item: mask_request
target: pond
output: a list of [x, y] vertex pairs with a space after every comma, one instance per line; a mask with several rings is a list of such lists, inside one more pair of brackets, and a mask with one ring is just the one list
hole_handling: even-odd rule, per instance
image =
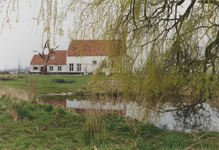
[[[151, 111], [150, 112], [147, 118], [150, 121], [160, 128], [171, 131], [171, 130], [180, 131], [190, 132], [203, 131], [207, 132], [210, 131], [214, 131], [219, 132], [219, 109], [211, 107], [211, 105], [204, 103], [195, 107], [186, 107], [172, 112], [160, 113], [155, 112]], [[97, 99], [92, 101], [90, 97], [63, 96], [58, 96], [54, 97], [42, 97], [37, 99], [42, 103], [50, 104], [55, 107], [59, 105], [67, 109], [73, 110], [78, 113], [88, 113], [93, 112], [101, 114], [104, 113], [116, 113], [120, 115], [133, 117], [141, 120], [145, 119], [144, 116], [145, 112], [145, 108], [133, 102], [127, 103], [121, 100], [116, 99], [108, 101], [104, 101]], [[169, 109], [174, 109], [174, 107], [168, 104], [163, 107]]]

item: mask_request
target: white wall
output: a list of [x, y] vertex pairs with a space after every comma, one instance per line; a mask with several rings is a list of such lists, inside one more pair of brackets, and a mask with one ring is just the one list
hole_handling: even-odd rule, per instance
[[[52, 73], [53, 72], [59, 73], [57, 72], [67, 72], [68, 70], [67, 65], [51, 65], [47, 65], [47, 70], [48, 74], [50, 72]], [[62, 67], [61, 71], [58, 71], [58, 66], [61, 66]], [[50, 67], [51, 66], [53, 66], [53, 71], [50, 71]]]
[[[44, 66], [42, 65], [30, 65], [30, 72], [39, 73], [41, 72], [41, 66]], [[38, 70], [34, 70], [34, 67], [38, 67]]]
[[[79, 72], [77, 71], [77, 64], [81, 64], [81, 71], [79, 71], [80, 72], [84, 72], [84, 69], [87, 68], [87, 72], [93, 72], [102, 62], [102, 61], [106, 60], [104, 59], [108, 57], [106, 56], [87, 56], [79, 57], [71, 56], [67, 56], [67, 62], [68, 72], [75, 72]], [[73, 71], [69, 71], [69, 64], [70, 64], [73, 63], [74, 65], [74, 69]], [[93, 61], [95, 60], [97, 61], [97, 65], [93, 65]]]
[[[87, 73], [92, 72], [105, 60], [106, 60], [107, 56], [89, 56], [77, 57], [73, 56], [71, 57], [67, 56], [67, 65], [47, 65], [47, 72], [50, 73], [55, 72], [53, 73], [63, 72], [84, 73], [85, 69], [86, 67], [87, 69]], [[43, 68], [43, 65], [30, 65], [30, 72], [39, 73], [40, 73], [41, 69], [42, 66]], [[73, 71], [69, 71], [69, 64], [74, 64], [74, 69]], [[77, 71], [77, 64], [81, 64], [81, 71]], [[62, 66], [62, 70], [60, 71], [58, 71], [58, 66]], [[95, 60], [97, 61], [97, 65], [93, 65], [93, 61]], [[53, 71], [50, 71], [50, 66], [53, 66]], [[38, 70], [33, 70], [33, 67], [38, 67]]]
[[[67, 65], [47, 65], [47, 70], [48, 74], [50, 72], [57, 72], [55, 73], [62, 72], [68, 72], [68, 70]], [[40, 73], [41, 71], [41, 67], [43, 67], [43, 65], [30, 65], [30, 72], [36, 73]], [[62, 66], [62, 70], [60, 71], [58, 71], [58, 66]], [[53, 71], [50, 71], [50, 66], [53, 66]], [[32, 68], [37, 67], [38, 67], [38, 70], [35, 70]]]

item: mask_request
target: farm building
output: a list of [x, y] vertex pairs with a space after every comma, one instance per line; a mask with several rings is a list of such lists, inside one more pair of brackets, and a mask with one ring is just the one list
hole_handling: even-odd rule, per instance
[[[119, 40], [72, 40], [69, 45], [69, 46], [68, 50], [54, 50], [52, 54], [51, 54], [48, 62], [47, 63], [47, 70], [49, 74], [86, 74], [91, 73], [96, 70], [96, 68], [102, 64], [106, 65], [106, 61], [109, 56], [113, 56], [118, 48], [119, 48], [120, 42]], [[43, 59], [37, 54], [35, 55], [34, 55], [30, 63], [30, 73], [33, 74], [37, 73], [39, 74], [43, 74]], [[105, 71], [106, 73], [106, 70], [102, 70]]]

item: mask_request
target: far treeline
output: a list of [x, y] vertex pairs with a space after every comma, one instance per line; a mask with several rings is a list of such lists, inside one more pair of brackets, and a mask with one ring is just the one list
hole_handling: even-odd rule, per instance
[[[113, 64], [113, 68], [108, 65], [109, 69], [120, 73], [120, 77], [122, 84], [122, 91], [126, 99], [133, 101], [152, 109], [158, 106], [162, 108], [163, 104], [169, 102], [178, 109], [188, 107], [194, 107], [207, 101], [215, 101], [218, 94], [218, 73], [219, 69], [218, 65], [219, 33], [219, 20], [217, 15], [219, 14], [219, 1], [215, 0], [67, 0], [62, 3], [56, 0], [50, 0], [46, 1], [42, 0], [36, 20], [38, 24], [42, 23], [45, 29], [43, 34], [50, 40], [58, 34], [63, 35], [62, 22], [70, 16], [72, 17], [72, 28], [68, 35], [74, 39], [78, 38], [83, 39], [83, 38], [111, 40], [119, 40], [121, 45], [117, 47], [115, 54], [109, 57], [108, 61]], [[19, 5], [18, 0], [10, 0], [14, 2], [8, 5]], [[172, 111], [160, 109], [161, 112]], [[99, 75], [97, 72], [96, 76], [98, 80]], [[18, 6], [13, 9], [18, 9]], [[7, 23], [7, 18], [4, 23]]]

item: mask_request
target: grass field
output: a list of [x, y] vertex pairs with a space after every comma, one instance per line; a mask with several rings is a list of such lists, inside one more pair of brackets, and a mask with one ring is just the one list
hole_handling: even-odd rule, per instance
[[212, 132], [206, 133], [202, 132], [194, 133], [190, 133], [170, 131], [168, 132], [161, 129], [148, 122], [144, 123], [138, 121], [127, 117], [123, 117], [116, 114], [106, 114], [102, 115], [88, 114], [77, 114], [60, 107], [55, 108], [50, 105], [35, 103], [31, 103], [27, 101], [13, 100], [5, 95], [0, 95], [0, 149], [58, 149], [56, 150], [65, 149], [85, 149], [90, 150], [94, 149], [94, 145], [99, 150], [107, 150], [105, 149], [114, 150], [116, 149], [121, 150], [147, 150], [158, 149], [162, 150], [189, 149], [219, 149], [219, 144], [218, 142], [219, 134]]
[[[31, 81], [33, 82], [36, 81], [36, 88], [35, 93], [40, 94], [49, 93], [53, 93], [72, 92], [89, 92], [90, 90], [86, 83], [89, 82], [91, 76], [89, 75], [60, 75], [56, 74], [58, 75], [45, 75], [47, 76], [41, 75], [20, 75], [24, 77], [22, 78], [17, 78], [16, 80], [6, 81], [0, 81], [0, 86], [9, 87], [11, 87], [17, 89], [25, 90], [29, 90], [30, 86], [28, 85], [32, 84], [31, 87], [35, 86]], [[63, 83], [51, 82], [52, 79], [67, 79], [77, 81], [73, 83]]]
[[[190, 133], [171, 131], [166, 131], [157, 127], [149, 122], [141, 122], [132, 118], [120, 116], [116, 114], [107, 114], [101, 115], [89, 113], [85, 114], [76, 114], [75, 112], [59, 107], [54, 107], [50, 105], [42, 104], [35, 101], [31, 101], [30, 97], [25, 90], [29, 87], [31, 87], [31, 79], [36, 79], [38, 93], [54, 93], [54, 91], [61, 92], [66, 92], [66, 90], [72, 89], [71, 92], [80, 88], [80, 90], [90, 90], [85, 88], [86, 84], [89, 80], [89, 76], [52, 75], [46, 76], [36, 75], [32, 75], [12, 81], [8, 81], [0, 82], [2, 86], [0, 88], [0, 149], [73, 149], [83, 149], [91, 150], [97, 147], [100, 150], [116, 150], [114, 149], [123, 150], [157, 150], [200, 149], [219, 149], [219, 134], [215, 132], [204, 132]], [[74, 80], [79, 83], [77, 85], [71, 84], [66, 84], [67, 88], [62, 88], [62, 84], [58, 83], [50, 82], [50, 79], [59, 78]], [[4, 88], [7, 86], [13, 88]]]

